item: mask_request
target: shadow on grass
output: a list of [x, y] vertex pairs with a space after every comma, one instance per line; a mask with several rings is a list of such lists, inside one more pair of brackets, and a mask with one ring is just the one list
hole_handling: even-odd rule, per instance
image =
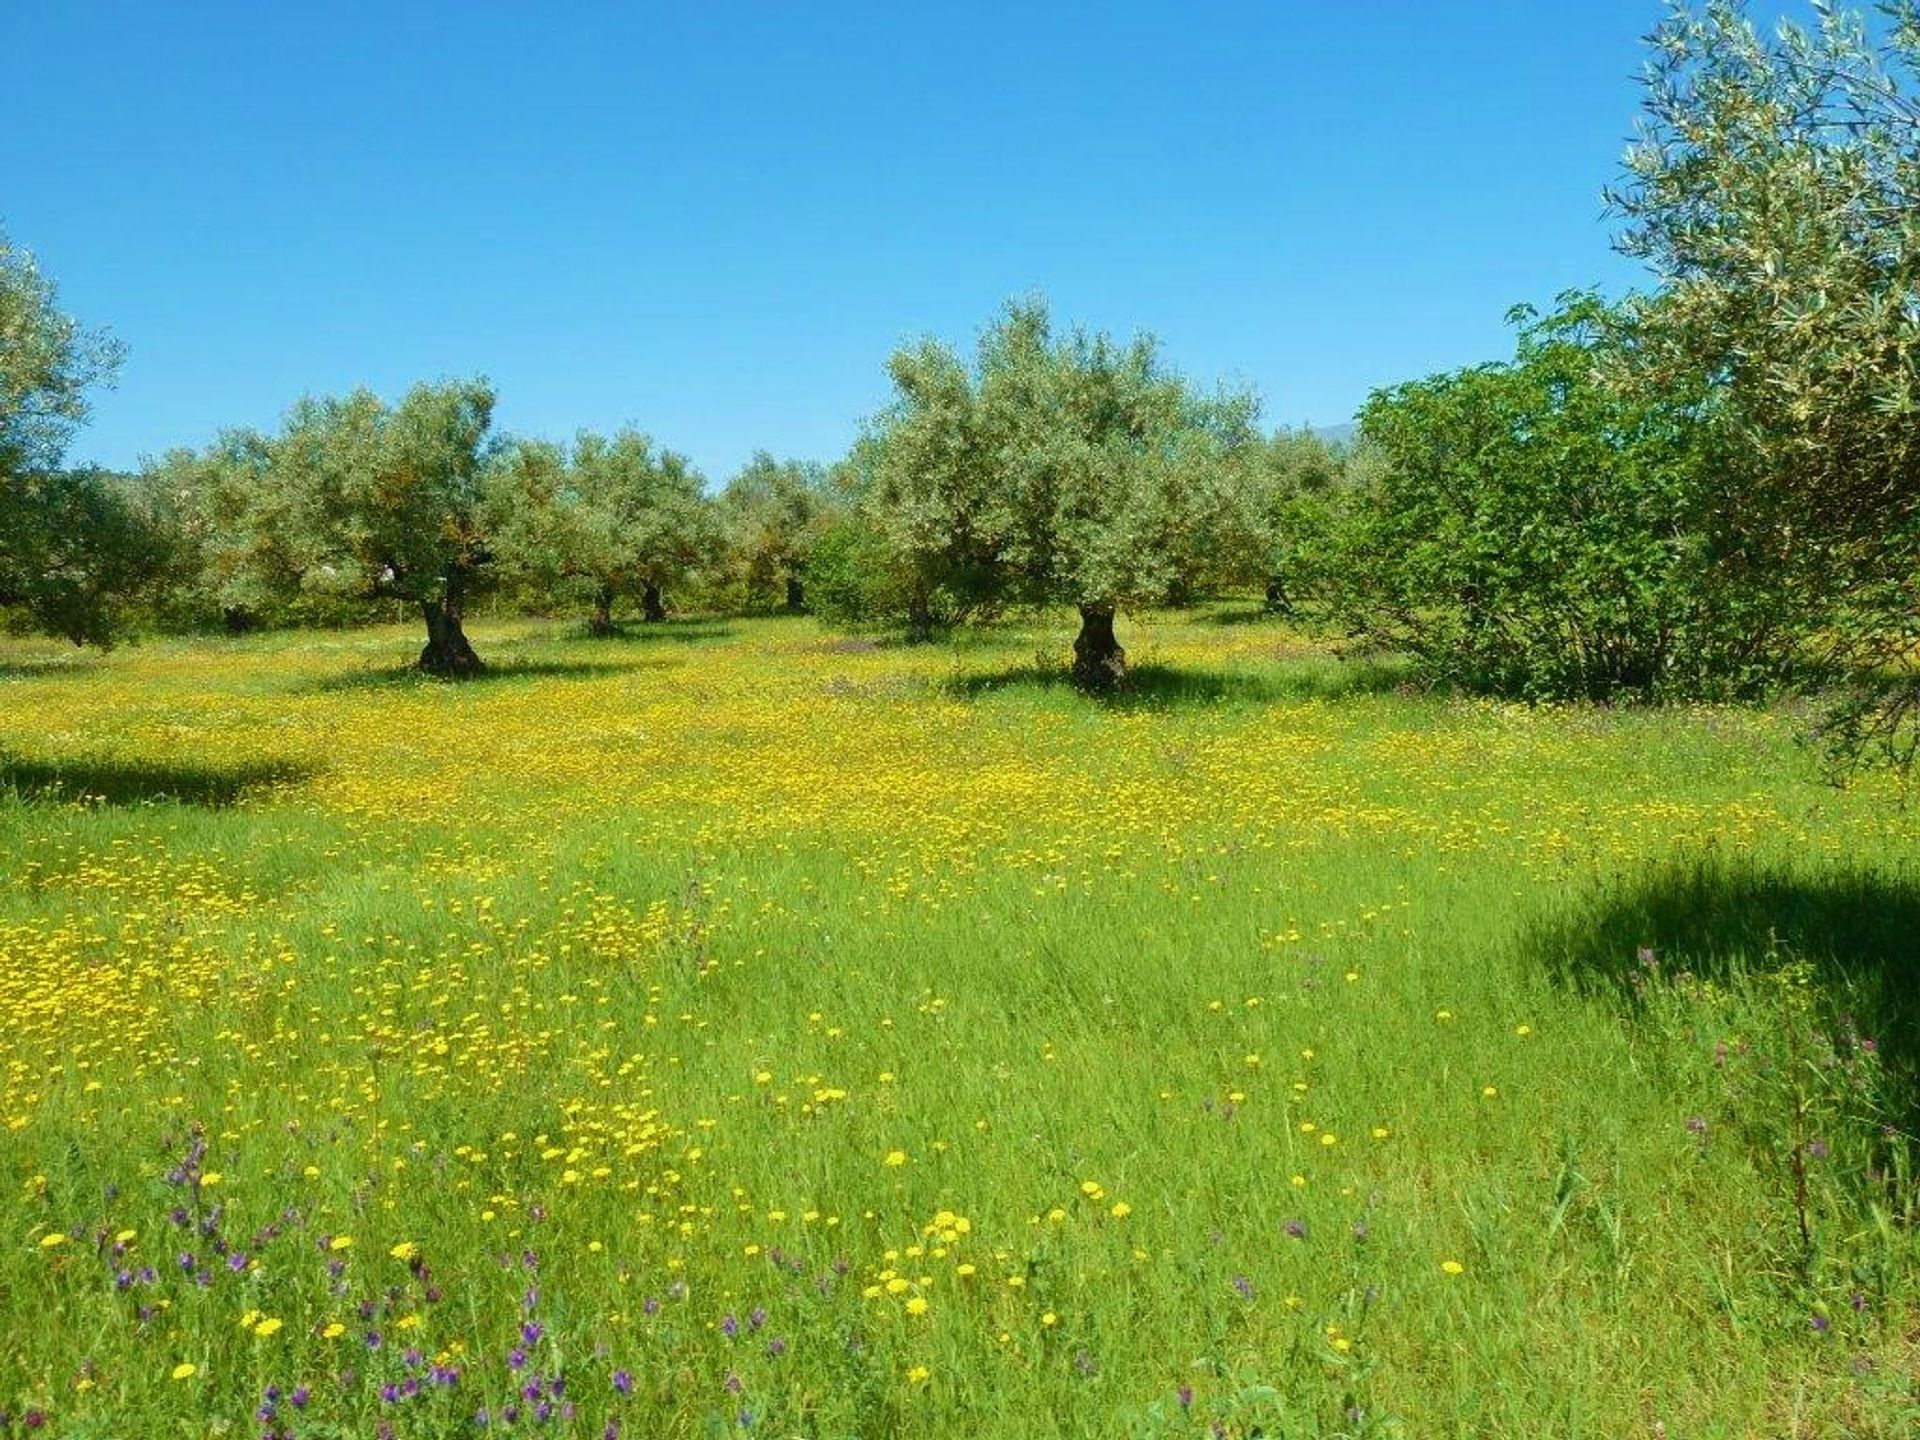
[[35, 658], [0, 662], [0, 680], [41, 680], [83, 678], [97, 674], [98, 654], [87, 654], [83, 656]]
[[681, 621], [669, 620], [651, 623], [637, 620], [618, 621], [610, 633], [594, 634], [583, 625], [576, 628], [567, 638], [571, 641], [585, 644], [690, 643], [730, 638], [736, 633], [734, 627], [726, 622], [707, 619], [692, 619]]
[[1525, 949], [1562, 984], [1637, 1009], [1648, 974], [1686, 974], [1720, 983], [1796, 961], [1809, 965], [1830, 1021], [1848, 1015], [1860, 1034], [1876, 1039], [1909, 1132], [1920, 1115], [1920, 878], [1858, 870], [1825, 876], [1712, 860], [1664, 866], [1600, 887], [1524, 932]]
[[83, 802], [118, 807], [167, 802], [216, 809], [233, 807], [259, 789], [306, 780], [316, 773], [309, 767], [289, 762], [259, 762], [222, 766], [173, 761], [141, 761], [82, 756], [58, 760], [33, 759], [0, 751], [0, 798], [12, 797], [21, 801]]
[[1228, 627], [1267, 624], [1282, 628], [1287, 622], [1287, 617], [1280, 612], [1259, 604], [1228, 606], [1207, 612], [1200, 617], [1203, 623], [1215, 626]]
[[642, 667], [638, 664], [610, 662], [512, 660], [489, 665], [477, 674], [456, 679], [428, 674], [414, 665], [358, 669], [299, 683], [294, 689], [299, 693], [329, 693], [416, 689], [459, 689], [490, 686], [513, 681], [545, 678], [580, 679], [619, 675]]
[[[1404, 689], [1409, 675], [1404, 667], [1378, 664], [1328, 663], [1281, 667], [1262, 672], [1199, 669], [1148, 663], [1130, 668], [1124, 683], [1110, 692], [1084, 695], [1089, 702], [1113, 709], [1162, 708], [1217, 704], [1256, 704], [1395, 692]], [[1064, 668], [1028, 664], [992, 671], [963, 673], [937, 683], [944, 692], [962, 699], [1007, 691], [1076, 692], [1072, 677]]]

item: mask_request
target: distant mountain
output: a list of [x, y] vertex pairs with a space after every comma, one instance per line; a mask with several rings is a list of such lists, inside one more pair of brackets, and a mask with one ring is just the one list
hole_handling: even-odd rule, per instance
[[1350, 443], [1356, 433], [1357, 427], [1353, 422], [1335, 425], [1311, 427], [1313, 434], [1322, 440], [1334, 445], [1344, 445]]

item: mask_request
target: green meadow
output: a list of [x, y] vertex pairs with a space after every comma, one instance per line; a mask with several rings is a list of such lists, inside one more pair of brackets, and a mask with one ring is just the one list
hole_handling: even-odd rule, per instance
[[1830, 784], [1788, 710], [1531, 708], [1429, 694], [1232, 606], [1150, 615], [1126, 629], [1131, 684], [1099, 700], [1066, 684], [1067, 620], [1051, 615], [920, 647], [840, 637], [806, 620], [681, 619], [592, 640], [564, 624], [475, 623], [489, 674], [454, 686], [408, 672], [417, 637], [403, 628], [138, 643], [102, 655], [7, 641], [0, 674], [0, 1434], [391, 1436], [1910, 1436], [1920, 1420], [1911, 1172], [1920, 821], [1893, 780]]

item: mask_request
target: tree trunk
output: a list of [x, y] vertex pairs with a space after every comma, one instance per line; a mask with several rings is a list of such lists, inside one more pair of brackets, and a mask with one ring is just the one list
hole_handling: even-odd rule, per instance
[[923, 590], [916, 586], [909, 596], [909, 641], [915, 643], [921, 643], [932, 639], [933, 619], [929, 602]]
[[805, 609], [803, 583], [797, 575], [789, 574], [786, 578], [786, 596], [785, 607], [789, 613], [800, 613]]
[[445, 599], [423, 601], [423, 611], [428, 631], [428, 641], [420, 655], [418, 665], [423, 672], [448, 678], [464, 678], [479, 674], [486, 668], [471, 646], [462, 627], [462, 597], [458, 585], [449, 583]]
[[1281, 578], [1275, 574], [1267, 580], [1265, 591], [1265, 603], [1268, 610], [1275, 613], [1289, 616], [1293, 614], [1293, 606]]
[[1082, 627], [1074, 643], [1073, 679], [1081, 688], [1097, 692], [1110, 690], [1124, 680], [1126, 675], [1125, 653], [1114, 635], [1115, 608], [1110, 604], [1082, 604], [1080, 608]]
[[594, 599], [594, 610], [588, 622], [588, 634], [597, 637], [607, 637], [616, 633], [611, 613], [614, 597], [612, 587], [602, 586], [596, 592]]
[[646, 582], [643, 591], [643, 617], [646, 622], [653, 623], [664, 621], [667, 616], [660, 587], [656, 583]]

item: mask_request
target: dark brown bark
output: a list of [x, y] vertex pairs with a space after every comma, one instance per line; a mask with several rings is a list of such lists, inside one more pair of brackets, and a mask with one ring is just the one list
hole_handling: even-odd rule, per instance
[[909, 640], [913, 642], [923, 642], [931, 639], [933, 631], [933, 618], [930, 604], [924, 592], [916, 585], [909, 598]]
[[785, 608], [792, 613], [801, 613], [805, 608], [803, 583], [797, 576], [789, 574], [785, 580], [786, 592]]
[[448, 678], [465, 678], [481, 673], [485, 667], [465, 635], [462, 625], [463, 599], [459, 585], [450, 581], [444, 599], [424, 601], [422, 607], [428, 631], [428, 641], [419, 658], [419, 668], [427, 673]]
[[1271, 576], [1267, 581], [1265, 591], [1266, 609], [1282, 615], [1293, 615], [1293, 606], [1280, 576]]
[[663, 622], [667, 617], [661, 590], [657, 584], [649, 582], [644, 585], [642, 600], [644, 621], [651, 623]]
[[605, 637], [615, 634], [615, 629], [611, 612], [614, 599], [612, 588], [603, 586], [595, 594], [593, 612], [588, 622], [589, 634], [598, 637]]
[[1074, 643], [1073, 679], [1081, 688], [1096, 692], [1110, 690], [1125, 680], [1126, 673], [1125, 652], [1115, 637], [1114, 628], [1115, 608], [1111, 605], [1087, 604], [1079, 607], [1083, 625]]

